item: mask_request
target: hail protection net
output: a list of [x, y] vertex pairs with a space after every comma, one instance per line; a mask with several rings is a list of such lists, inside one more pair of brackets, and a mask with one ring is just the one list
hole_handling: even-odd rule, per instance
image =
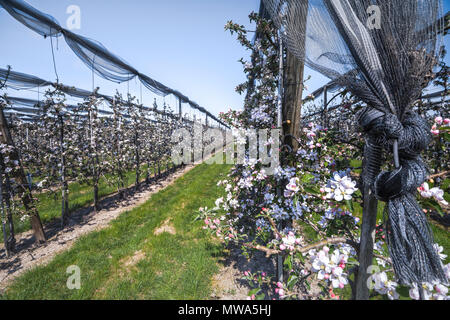
[[280, 29], [285, 44], [292, 53], [310, 67], [345, 87], [368, 104], [380, 110], [393, 113], [401, 117], [420, 96], [423, 88], [431, 80], [432, 70], [438, 60], [440, 45], [440, 31], [443, 27], [441, 0], [279, 0], [264, 0], [265, 5], [275, 23]]
[[[46, 37], [58, 37], [63, 36], [68, 45], [72, 50], [87, 67], [101, 77], [110, 81], [121, 83], [132, 79], [138, 77], [142, 84], [153, 93], [162, 96], [173, 94], [184, 103], [188, 103], [191, 107], [206, 113], [211, 118], [224, 125], [221, 121], [177, 90], [172, 89], [146, 75], [142, 74], [123, 59], [111, 52], [99, 42], [76, 34], [62, 27], [55, 18], [38, 10], [21, 0], [0, 0], [0, 9], [3, 8], [15, 19], [40, 35]], [[0, 81], [6, 78], [1, 72], [0, 74]], [[16, 87], [22, 89], [31, 87]], [[13, 83], [9, 80], [11, 87], [16, 88], [10, 83]], [[34, 86], [42, 86], [40, 83]], [[27, 81], [23, 81], [22, 84], [27, 83]], [[21, 85], [20, 81], [16, 84]]]
[[17, 90], [30, 89], [38, 87], [42, 87], [51, 85], [52, 83], [34, 76], [29, 75], [22, 73], [12, 71], [9, 69], [0, 69], [0, 89], [3, 85], [7, 85], [7, 86]]

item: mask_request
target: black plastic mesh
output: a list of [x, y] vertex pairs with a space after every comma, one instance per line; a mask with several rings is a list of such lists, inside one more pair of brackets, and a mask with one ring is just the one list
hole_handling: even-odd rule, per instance
[[[92, 91], [82, 89], [71, 86], [67, 86], [60, 83], [53, 83], [28, 74], [22, 73], [0, 68], [0, 85], [4, 85], [11, 88], [19, 90], [24, 89], [29, 89], [39, 87], [44, 87], [48, 86], [57, 87], [63, 92], [69, 96], [84, 99], [92, 95]], [[194, 102], [189, 100], [188, 98], [180, 94], [183, 97], [182, 102], [189, 103], [190, 107], [199, 110], [218, 123], [228, 128], [224, 123], [205, 109]], [[28, 100], [30, 108], [34, 103], [37, 103], [37, 100], [20, 98], [13, 98], [8, 97], [13, 104], [19, 104], [23, 105]], [[164, 115], [172, 117], [178, 117], [178, 115], [171, 114], [154, 108], [144, 107], [147, 110]], [[104, 99], [107, 103], [111, 104], [113, 101], [113, 97], [98, 93], [96, 95]]]
[[[270, 0], [264, 0], [265, 5], [281, 32], [288, 49], [311, 68], [328, 77], [349, 90], [368, 104], [380, 110], [394, 113], [401, 118], [404, 113], [420, 96], [422, 88], [429, 82], [432, 68], [436, 64], [441, 43], [439, 33], [443, 26], [442, 15], [442, 4], [440, 0]], [[381, 20], [380, 28], [372, 28], [372, 11], [367, 9], [374, 5], [378, 6]]]
[[4, 84], [12, 88], [17, 90], [48, 86], [52, 84], [52, 83], [34, 76], [29, 75], [22, 73], [12, 71], [8, 69], [0, 69], [0, 86]]
[[109, 52], [101, 43], [73, 33], [65, 29], [63, 33], [66, 41], [69, 46], [80, 59], [89, 67], [95, 71], [95, 73], [107, 80], [120, 83], [133, 79], [139, 72], [133, 68], [117, 56]]

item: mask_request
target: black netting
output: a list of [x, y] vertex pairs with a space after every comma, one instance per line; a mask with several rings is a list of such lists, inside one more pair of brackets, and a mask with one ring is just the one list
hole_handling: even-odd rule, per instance
[[[276, 23], [280, 28], [284, 40], [289, 50], [313, 69], [323, 74], [348, 89], [365, 102], [383, 111], [392, 112], [400, 116], [419, 98], [423, 87], [430, 80], [431, 70], [437, 61], [440, 42], [439, 32], [442, 28], [442, 3], [438, 0], [319, 0], [263, 0]], [[381, 20], [379, 28], [372, 23], [373, 12], [370, 8], [374, 5], [378, 6]]]
[[[31, 75], [0, 68], [0, 84], [18, 90], [39, 87], [51, 86], [57, 88], [69, 96], [84, 99], [92, 95], [92, 91], [87, 90], [65, 85], [60, 83], [53, 83]], [[190, 107], [198, 110], [206, 114], [210, 118], [227, 127], [225, 124], [205, 109], [176, 91], [172, 91], [171, 94], [179, 94], [183, 97], [181, 102], [189, 103]], [[28, 104], [29, 107], [32, 107], [34, 103], [37, 103], [37, 100], [21, 98], [14, 98], [8, 97], [13, 104], [18, 104], [23, 105]], [[174, 117], [178, 117], [178, 115], [174, 115], [154, 108], [144, 107], [145, 110], [152, 111], [159, 114]], [[96, 96], [103, 98], [110, 106], [113, 102], [113, 97], [95, 92]]]
[[46, 37], [49, 36], [59, 36], [62, 28], [60, 26], [57, 20], [51, 16], [43, 13], [37, 10], [25, 2], [24, 1], [8, 0], [0, 0], [0, 7], [2, 7], [12, 16], [17, 20], [22, 23], [29, 28], [33, 30], [39, 34]]
[[89, 68], [94, 69], [95, 73], [104, 78], [110, 81], [121, 83], [122, 82], [128, 81], [135, 77], [138, 73], [136, 70], [117, 56], [108, 51], [101, 43], [73, 33], [67, 30], [62, 30], [66, 41], [69, 46], [74, 52]]
[[312, 96], [315, 98], [320, 97], [318, 96], [322, 95], [325, 90], [325, 88], [327, 92], [334, 93], [338, 91], [338, 90], [342, 88], [342, 86], [338, 83], [332, 80], [324, 86], [319, 88], [312, 93]]
[[51, 82], [46, 81], [37, 77], [17, 72], [12, 71], [9, 69], [0, 69], [0, 88], [4, 84], [14, 89], [18, 90], [25, 89], [29, 89], [38, 87], [42, 87], [51, 85]]

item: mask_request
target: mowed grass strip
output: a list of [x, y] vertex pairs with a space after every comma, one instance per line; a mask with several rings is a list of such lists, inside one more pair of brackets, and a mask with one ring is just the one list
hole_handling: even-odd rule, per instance
[[[199, 207], [214, 207], [214, 201], [224, 193], [217, 185], [218, 181], [224, 179], [231, 166], [226, 165], [211, 165], [201, 164], [180, 178], [175, 183], [151, 197], [145, 204], [121, 215], [107, 228], [87, 235], [79, 239], [70, 250], [56, 256], [48, 265], [39, 267], [27, 272], [16, 280], [5, 292], [2, 299], [207, 299], [210, 293], [211, 278], [218, 270], [217, 259], [221, 254], [221, 245], [213, 243], [201, 228], [202, 221], [194, 221]], [[66, 284], [69, 276], [66, 272], [67, 268], [72, 265], [79, 266], [81, 273], [81, 289], [69, 290]]]
[[[37, 207], [41, 220], [44, 224], [52, 221], [57, 218], [61, 218], [61, 202], [62, 200], [61, 191], [59, 188], [53, 192], [47, 191], [49, 192], [36, 193], [33, 195], [37, 201]], [[93, 187], [77, 182], [71, 182], [69, 185], [69, 213], [72, 213], [79, 209], [94, 203]], [[100, 199], [117, 192], [117, 186], [111, 184], [103, 177], [101, 177], [99, 183], [99, 195]], [[31, 225], [29, 220], [21, 221], [19, 217], [15, 215], [13, 217], [16, 234], [26, 231], [31, 229]], [[132, 187], [135, 183], [136, 177], [134, 169], [124, 173], [124, 188]], [[145, 164], [141, 169], [141, 175], [140, 180], [141, 182], [145, 180], [147, 167]], [[157, 168], [152, 167], [150, 171], [152, 175], [157, 172]], [[161, 165], [161, 173], [166, 169], [166, 162]], [[3, 232], [0, 228], [0, 242], [3, 242]]]

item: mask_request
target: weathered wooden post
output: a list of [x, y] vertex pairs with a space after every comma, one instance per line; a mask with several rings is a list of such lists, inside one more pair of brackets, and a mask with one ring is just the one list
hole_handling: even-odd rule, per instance
[[326, 86], [324, 86], [323, 91], [323, 101], [324, 105], [323, 106], [323, 127], [328, 128], [329, 124], [328, 117], [329, 117], [328, 112], [328, 87]]
[[[100, 209], [99, 206], [99, 190], [98, 186], [99, 180], [99, 174], [98, 170], [99, 162], [96, 143], [94, 134], [93, 121], [94, 121], [93, 116], [93, 112], [92, 107], [96, 108], [95, 103], [96, 102], [90, 101], [88, 107], [89, 131], [90, 139], [90, 149], [91, 153], [96, 153], [92, 160], [93, 189], [94, 201], [94, 209], [96, 212]], [[93, 100], [96, 97], [92, 97]]]
[[283, 126], [285, 137], [284, 143], [292, 148], [295, 153], [298, 149], [299, 145], [296, 139], [300, 139], [301, 129], [301, 117], [302, 99], [303, 85], [304, 63], [298, 59], [287, 50], [286, 58], [286, 62], [284, 86], [283, 121], [284, 126]]
[[13, 151], [10, 156], [10, 160], [17, 161], [19, 162], [18, 169], [14, 171], [14, 177], [17, 181], [17, 191], [20, 196], [24, 206], [25, 210], [28, 214], [30, 216], [31, 224], [34, 234], [36, 242], [41, 243], [46, 242], [46, 238], [44, 230], [37, 210], [35, 206], [33, 197], [29, 188], [20, 157], [19, 158], [17, 150], [14, 146], [14, 143], [11, 136], [6, 119], [4, 115], [3, 108], [0, 108], [0, 141], [1, 143], [9, 145], [13, 147]]
[[[284, 88], [283, 83], [284, 61], [284, 53], [283, 42], [281, 38], [281, 32], [279, 32], [279, 75], [278, 92], [277, 115], [277, 127], [281, 132], [281, 136], [284, 137], [283, 122], [283, 90]], [[277, 277], [279, 282], [283, 282], [284, 278], [283, 267], [283, 256], [279, 254], [277, 257]], [[281, 189], [278, 185], [277, 192], [278, 196], [281, 196]], [[277, 227], [280, 230], [282, 226], [280, 222]]]

